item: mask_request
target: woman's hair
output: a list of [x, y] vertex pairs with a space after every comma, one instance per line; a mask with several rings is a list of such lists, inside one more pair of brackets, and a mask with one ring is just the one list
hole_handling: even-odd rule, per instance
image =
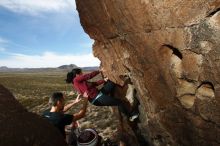
[[79, 74], [83, 71], [79, 68], [76, 68], [72, 70], [73, 73], [76, 77], [76, 74]]
[[72, 71], [67, 73], [66, 83], [72, 83], [74, 78], [76, 77], [76, 75], [81, 73], [83, 71], [79, 68], [76, 68], [72, 70]]

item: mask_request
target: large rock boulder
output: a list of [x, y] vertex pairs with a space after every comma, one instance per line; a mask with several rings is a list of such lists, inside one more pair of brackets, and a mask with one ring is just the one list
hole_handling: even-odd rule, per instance
[[142, 135], [147, 140], [153, 145], [161, 146], [165, 145], [180, 146], [211, 146], [220, 145], [220, 72], [219, 68], [220, 64], [220, 0], [76, 0], [77, 7], [82, 25], [85, 31], [95, 42], [93, 46], [94, 55], [100, 59], [103, 65], [106, 70], [105, 74], [112, 80], [122, 85], [123, 81], [119, 77], [120, 75], [129, 74], [131, 79], [134, 84], [138, 94], [140, 102], [140, 122], [137, 129]]
[[0, 146], [65, 146], [66, 144], [63, 137], [57, 129], [47, 121], [41, 117], [35, 114], [29, 112], [25, 109], [22, 106], [13, 96], [8, 90], [1, 85], [0, 86], [0, 140]]

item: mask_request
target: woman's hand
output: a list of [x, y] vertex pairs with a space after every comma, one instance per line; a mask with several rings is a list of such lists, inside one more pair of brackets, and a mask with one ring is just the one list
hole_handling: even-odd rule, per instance
[[106, 72], [106, 70], [102, 67], [98, 70], [102, 73]]
[[89, 97], [87, 92], [84, 92], [82, 96], [85, 98], [88, 98]]
[[106, 83], [108, 81], [108, 77], [105, 77], [104, 80]]

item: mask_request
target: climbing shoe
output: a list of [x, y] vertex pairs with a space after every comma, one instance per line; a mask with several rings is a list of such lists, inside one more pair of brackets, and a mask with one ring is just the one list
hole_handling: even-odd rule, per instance
[[139, 113], [134, 113], [136, 114], [131, 114], [133, 115], [129, 117], [129, 121], [132, 122], [139, 117]]

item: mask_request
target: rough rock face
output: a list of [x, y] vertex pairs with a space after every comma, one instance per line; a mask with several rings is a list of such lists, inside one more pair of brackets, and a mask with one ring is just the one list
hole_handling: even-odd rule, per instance
[[84, 29], [95, 42], [93, 48], [94, 55], [98, 57], [106, 70], [105, 74], [112, 80], [120, 84], [124, 83], [118, 75], [129, 74], [138, 92], [140, 103], [140, 122], [138, 126], [143, 137], [153, 145], [158, 146], [170, 145], [175, 146], [181, 145], [182, 146], [213, 146], [220, 145], [220, 69], [220, 0], [76, 0], [78, 10], [81, 22]]
[[65, 146], [66, 144], [60, 132], [44, 119], [40, 117], [35, 114], [27, 112], [22, 106], [13, 96], [8, 90], [1, 85], [0, 86], [0, 140], [0, 146]]

